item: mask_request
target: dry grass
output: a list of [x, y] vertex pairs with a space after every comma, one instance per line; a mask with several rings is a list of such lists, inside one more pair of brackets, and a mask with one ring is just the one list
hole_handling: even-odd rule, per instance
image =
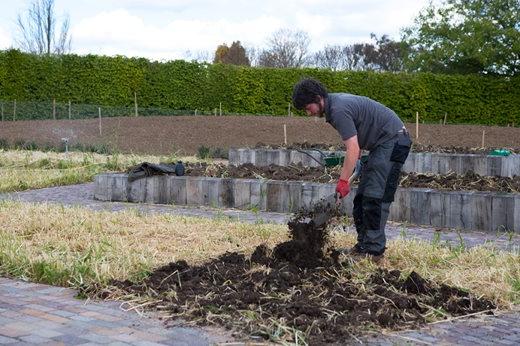
[[88, 182], [92, 180], [93, 176], [101, 172], [112, 171], [122, 171], [132, 166], [146, 161], [154, 163], [165, 162], [173, 162], [178, 160], [194, 162], [199, 160], [194, 157], [161, 156], [139, 155], [125, 154], [103, 155], [99, 154], [75, 152], [64, 153], [18, 150], [0, 151], [0, 192], [8, 192], [62, 185], [67, 185]]
[[[157, 266], [182, 259], [192, 264], [201, 263], [228, 251], [251, 252], [258, 244], [265, 243], [270, 247], [287, 239], [287, 229], [285, 225], [251, 224], [231, 221], [227, 218], [205, 219], [157, 214], [141, 214], [135, 210], [116, 213], [47, 205], [37, 205], [14, 202], [0, 202], [0, 273], [58, 285], [77, 287], [93, 284], [102, 286], [110, 279], [135, 279], [141, 277]], [[400, 240], [390, 242], [385, 267], [407, 271], [414, 270], [427, 278], [468, 289], [477, 294], [493, 299], [503, 308], [520, 301], [520, 291], [517, 280], [520, 275], [520, 259], [518, 255], [500, 252], [481, 247], [468, 250], [447, 248], [418, 241]], [[335, 245], [340, 247], [351, 246], [354, 241], [354, 236], [335, 232], [333, 238]], [[376, 269], [372, 264], [361, 262], [359, 269], [360, 277]]]

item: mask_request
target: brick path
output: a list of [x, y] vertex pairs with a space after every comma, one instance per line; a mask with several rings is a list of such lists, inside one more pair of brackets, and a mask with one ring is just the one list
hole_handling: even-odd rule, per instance
[[116, 345], [207, 345], [225, 342], [231, 338], [213, 331], [208, 331], [197, 328], [190, 328], [180, 327], [166, 328], [158, 319], [148, 318], [141, 318], [136, 312], [126, 312], [120, 308], [120, 304], [116, 302], [95, 302], [75, 299], [75, 290], [0, 278], [0, 344], [21, 345], [41, 344], [66, 345], [97, 345], [101, 344]]
[[[140, 318], [136, 313], [123, 311], [116, 302], [87, 302], [75, 299], [73, 290], [0, 278], [0, 344], [33, 344], [37, 343], [60, 344], [164, 345], [202, 345], [234, 342], [231, 337], [215, 330], [210, 331], [183, 327], [166, 328], [155, 318]], [[509, 345], [520, 345], [520, 309], [491, 316], [480, 316], [433, 324], [418, 330], [379, 334], [359, 340], [364, 343], [378, 345], [412, 344]], [[101, 202], [93, 200], [93, 184], [77, 185], [43, 189], [0, 195], [0, 199], [12, 199], [33, 202], [47, 202], [82, 206], [96, 210], [109, 210], [116, 211], [134, 207], [144, 212], [155, 212], [204, 217], [220, 217], [225, 216], [247, 222], [262, 222], [285, 223], [290, 216], [286, 214], [203, 208], [134, 204], [115, 202]], [[516, 254], [520, 253], [520, 238], [518, 234], [467, 232], [458, 233], [451, 230], [443, 230], [392, 223], [387, 230], [388, 239], [415, 237], [430, 241], [435, 240], [447, 245], [471, 247], [483, 244]]]

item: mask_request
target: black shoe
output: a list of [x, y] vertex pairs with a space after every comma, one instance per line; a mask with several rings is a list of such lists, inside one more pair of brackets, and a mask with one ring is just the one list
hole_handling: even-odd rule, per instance
[[364, 253], [360, 245], [358, 244], [356, 244], [356, 245], [350, 248], [346, 248], [338, 249], [339, 252], [345, 255], [353, 255], [362, 254]]

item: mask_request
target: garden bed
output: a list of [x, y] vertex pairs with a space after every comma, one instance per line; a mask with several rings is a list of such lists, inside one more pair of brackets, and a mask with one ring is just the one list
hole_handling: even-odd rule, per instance
[[[485, 148], [477, 147], [466, 147], [449, 145], [445, 146], [430, 144], [412, 143], [412, 151], [417, 153], [421, 152], [436, 153], [463, 154], [487, 155], [494, 150], [505, 149], [512, 153], [520, 154], [520, 147], [506, 147], [508, 148], [490, 147]], [[315, 149], [327, 151], [344, 151], [344, 145], [335, 145], [323, 143], [315, 143], [303, 142], [301, 143], [295, 143], [287, 145], [269, 145], [262, 143], [257, 143], [253, 149], [286, 149], [290, 150], [303, 149]]]
[[[324, 183], [335, 183], [339, 179], [341, 167], [337, 166], [325, 169], [321, 167], [308, 167], [300, 164], [285, 166], [256, 166], [252, 164], [246, 164], [238, 166], [229, 166], [222, 164], [195, 163], [186, 165], [186, 175], [191, 176], [238, 178], [249, 179], [264, 179], [288, 181], [306, 181]], [[426, 188], [449, 191], [483, 191], [513, 193], [520, 193], [520, 175], [512, 178], [496, 176], [483, 176], [470, 172], [461, 175], [451, 172], [447, 174], [402, 173], [400, 186], [412, 188]]]
[[[403, 167], [404, 172], [444, 174], [450, 172], [461, 174], [470, 172], [487, 176], [502, 176], [507, 177], [520, 176], [520, 155], [514, 154], [507, 156], [434, 152], [411, 152], [408, 157]], [[329, 147], [325, 149], [312, 150], [306, 147], [298, 148], [290, 146], [290, 148], [274, 149], [261, 148], [257, 149], [229, 149], [229, 165], [237, 166], [250, 163], [256, 166], [264, 166], [275, 165], [284, 166], [301, 164], [310, 167], [321, 167], [323, 163], [323, 156], [332, 154], [344, 156], [344, 151], [333, 151], [334, 147]]]
[[[196, 164], [188, 165], [186, 171], [188, 175], [182, 177], [162, 175], [148, 177], [129, 183], [127, 174], [103, 174], [95, 177], [95, 198], [100, 200], [137, 202], [203, 206], [284, 212], [296, 212], [302, 207], [308, 207], [334, 191], [339, 172], [332, 170], [324, 175], [323, 170], [299, 167], [272, 168], [259, 168], [250, 165], [240, 168], [215, 165]], [[389, 220], [404, 221], [414, 224], [463, 229], [488, 231], [507, 230], [520, 232], [520, 194], [504, 192], [510, 190], [518, 191], [518, 178], [462, 177], [450, 176], [441, 177], [437, 181], [428, 176], [418, 175], [407, 175], [402, 179], [403, 184], [419, 183], [433, 188], [423, 188], [399, 187], [396, 193], [395, 200], [391, 207]], [[346, 214], [351, 216], [351, 207], [356, 188], [354, 185], [351, 192], [344, 200], [343, 207]], [[486, 191], [454, 191], [453, 187], [481, 188], [487, 184], [488, 188], [500, 192]], [[442, 183], [453, 190], [439, 190]], [[314, 181], [325, 181], [320, 183]]]

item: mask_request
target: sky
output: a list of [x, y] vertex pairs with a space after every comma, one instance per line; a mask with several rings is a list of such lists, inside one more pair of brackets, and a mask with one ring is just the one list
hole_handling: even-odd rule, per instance
[[[153, 60], [164, 61], [178, 59], [198, 59], [206, 57], [212, 58], [217, 46], [239, 40], [245, 47], [260, 49], [267, 47], [269, 39], [275, 31], [284, 28], [306, 32], [310, 38], [310, 50], [314, 52], [322, 49], [327, 45], [343, 45], [370, 41], [370, 33], [375, 33], [378, 37], [385, 33], [393, 39], [399, 39], [402, 28], [413, 24], [413, 20], [422, 8], [428, 5], [429, 0], [257, 0], [241, 1], [221, 0], [217, 1], [197, 0], [188, 1], [176, 0], [55, 0], [55, 13], [59, 21], [67, 15], [70, 19], [70, 32], [72, 39], [72, 54], [121, 55], [131, 57], [143, 57]], [[19, 30], [16, 24], [17, 15], [24, 13], [34, 0], [0, 0], [0, 49], [17, 48], [16, 40]]]

